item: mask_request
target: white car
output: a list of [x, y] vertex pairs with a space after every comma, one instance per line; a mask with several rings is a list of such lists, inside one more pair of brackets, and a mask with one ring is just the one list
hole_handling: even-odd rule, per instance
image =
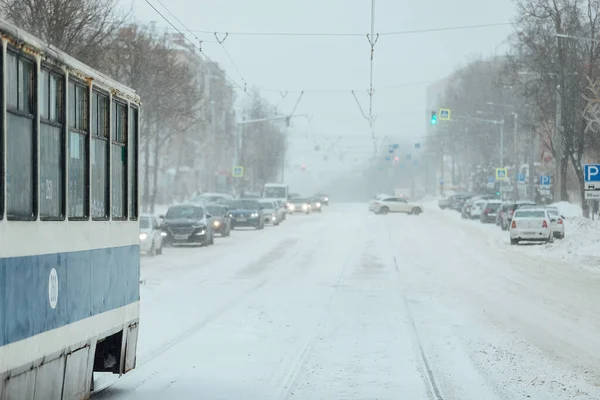
[[376, 205], [377, 202], [381, 200], [389, 197], [393, 197], [393, 196], [385, 194], [377, 194], [369, 203], [369, 211], [371, 212], [375, 212], [377, 208]]
[[156, 217], [148, 214], [141, 214], [139, 218], [140, 224], [140, 233], [139, 237], [140, 241], [140, 251], [148, 254], [152, 256], [162, 254], [163, 244], [163, 235]]
[[282, 219], [282, 216], [279, 209], [279, 205], [274, 201], [260, 201], [260, 205], [261, 205], [264, 217], [264, 223], [273, 225], [278, 226]]
[[375, 201], [374, 206], [374, 212], [377, 214], [387, 214], [390, 212], [395, 212], [406, 213], [414, 215], [418, 215], [424, 211], [422, 205], [411, 202], [404, 198], [396, 197], [387, 197]]
[[551, 219], [552, 227], [553, 227], [554, 237], [560, 239], [564, 239], [565, 233], [564, 216], [562, 216], [558, 208], [554, 207], [545, 207]]
[[525, 208], [516, 210], [513, 216], [509, 230], [510, 234], [510, 241], [511, 245], [515, 245], [522, 241], [542, 241], [548, 243], [553, 242], [554, 236], [550, 213], [544, 208]]
[[488, 201], [489, 200], [482, 199], [480, 200], [476, 200], [471, 208], [470, 215], [472, 219], [479, 219]]

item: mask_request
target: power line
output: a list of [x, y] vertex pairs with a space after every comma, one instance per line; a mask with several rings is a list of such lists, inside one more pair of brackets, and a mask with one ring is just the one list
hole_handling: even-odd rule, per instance
[[[312, 37], [365, 37], [368, 33], [346, 32], [274, 32], [266, 31], [262, 32], [256, 31], [227, 31], [189, 30], [190, 32], [214, 35], [215, 33], [219, 35], [252, 36], [285, 36]], [[470, 25], [453, 26], [449, 27], [419, 29], [402, 31], [396, 31], [379, 33], [380, 36], [393, 36], [413, 34], [449, 31], [459, 30], [478, 29], [493, 27], [508, 26], [514, 25], [508, 21], [501, 23], [497, 23]]]
[[[255, 101], [260, 104], [262, 99], [259, 99], [253, 96], [245, 90], [245, 87], [240, 84], [229, 76], [226, 72], [221, 69], [219, 65], [206, 55], [199, 46], [194, 43], [162, 13], [148, 0], [145, 0], [148, 5], [156, 12], [174, 29], [187, 41], [211, 64], [229, 81], [234, 85], [240, 89], [244, 91], [244, 93]], [[175, 16], [158, 0], [157, 1], [171, 15], [186, 29], [185, 25]], [[201, 42], [195, 35], [194, 36]]]

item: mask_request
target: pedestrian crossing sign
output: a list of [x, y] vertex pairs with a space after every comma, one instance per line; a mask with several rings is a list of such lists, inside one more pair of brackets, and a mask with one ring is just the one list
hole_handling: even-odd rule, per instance
[[496, 168], [496, 180], [506, 180], [508, 176], [506, 168]]

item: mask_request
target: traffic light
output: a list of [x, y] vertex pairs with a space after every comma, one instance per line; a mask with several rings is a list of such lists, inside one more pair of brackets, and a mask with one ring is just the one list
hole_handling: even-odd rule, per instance
[[301, 167], [302, 171], [305, 171], [306, 169], [306, 164], [302, 164]]
[[432, 111], [431, 116], [431, 124], [434, 125], [437, 123], [437, 113], [434, 111]]

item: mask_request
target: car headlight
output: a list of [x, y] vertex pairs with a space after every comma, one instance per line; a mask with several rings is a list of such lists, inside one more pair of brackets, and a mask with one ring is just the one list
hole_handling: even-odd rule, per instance
[[325, 197], [325, 201], [328, 201], [329, 200], [328, 197]]
[[230, 213], [229, 216], [229, 218], [233, 218], [233, 214]]
[[221, 224], [221, 222], [217, 220], [218, 221], [214, 221], [213, 225], [216, 227], [219, 227]]
[[307, 204], [303, 204], [302, 208], [306, 210], [307, 208], [308, 210], [308, 205]]
[[252, 212], [251, 217], [255, 218], [259, 216], [259, 214], [257, 213], [253, 213]]
[[168, 234], [164, 231], [162, 231], [161, 234], [162, 237], [166, 237], [167, 235]]
[[288, 206], [290, 210], [294, 210], [295, 208], [296, 207], [292, 204], [289, 204]]
[[145, 233], [141, 233], [139, 236], [140, 240], [142, 240], [142, 241], [147, 239], [148, 235]]
[[206, 235], [204, 234], [206, 234], [206, 230], [204, 229], [200, 230], [197, 234], [196, 232], [196, 236]]
[[321, 207], [321, 203], [319, 202], [317, 202], [316, 205], [317, 208]]

